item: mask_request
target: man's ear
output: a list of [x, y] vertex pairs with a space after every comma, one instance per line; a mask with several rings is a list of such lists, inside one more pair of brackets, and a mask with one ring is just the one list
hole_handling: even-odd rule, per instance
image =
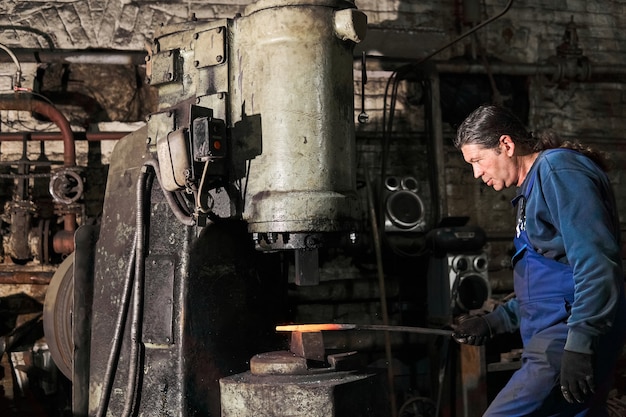
[[506, 153], [507, 156], [513, 156], [514, 154], [515, 148], [515, 144], [511, 137], [508, 135], [501, 135], [499, 139], [500, 147], [502, 151]]

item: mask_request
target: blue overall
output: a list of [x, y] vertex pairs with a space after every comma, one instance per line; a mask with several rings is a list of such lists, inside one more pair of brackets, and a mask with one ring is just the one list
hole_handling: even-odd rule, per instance
[[514, 267], [514, 288], [520, 316], [520, 331], [523, 343], [522, 366], [512, 377], [490, 405], [484, 415], [489, 417], [542, 416], [608, 416], [604, 402], [610, 386], [610, 378], [616, 360], [621, 352], [621, 342], [624, 329], [626, 309], [622, 302], [614, 326], [608, 334], [600, 336], [595, 357], [603, 359], [595, 363], [596, 381], [596, 395], [585, 404], [570, 404], [564, 400], [560, 391], [559, 383], [561, 360], [568, 333], [569, 308], [574, 300], [574, 289], [573, 270], [570, 265], [545, 257], [534, 250], [525, 229], [525, 202], [536, 178], [534, 174], [529, 180], [526, 188], [514, 203], [518, 204], [518, 226], [514, 241], [516, 252], [512, 260]]

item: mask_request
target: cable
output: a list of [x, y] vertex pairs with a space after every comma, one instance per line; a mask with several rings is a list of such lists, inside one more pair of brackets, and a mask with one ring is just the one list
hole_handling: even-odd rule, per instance
[[114, 377], [116, 372], [125, 325], [127, 315], [131, 297], [131, 289], [133, 285], [134, 277], [133, 272], [135, 268], [136, 257], [135, 256], [137, 245], [137, 233], [135, 233], [128, 266], [126, 271], [124, 288], [123, 289], [121, 303], [113, 333], [112, 345], [108, 360], [103, 383], [103, 392], [100, 399], [96, 417], [104, 417], [108, 408]]
[[[187, 226], [193, 226], [197, 223], [194, 218], [190, 212], [185, 208], [181, 206], [172, 192], [167, 191], [161, 187], [164, 195], [173, 213], [180, 222]], [[154, 170], [156, 178], [160, 187], [161, 185], [160, 168], [157, 160], [153, 159], [149, 159], [144, 162], [144, 165], [152, 167]]]
[[131, 322], [130, 335], [131, 349], [124, 408], [122, 415], [124, 417], [130, 417], [136, 404], [137, 395], [136, 394], [140, 375], [139, 368], [142, 349], [141, 342], [143, 297], [145, 267], [144, 263], [146, 232], [144, 211], [145, 209], [145, 195], [150, 193], [151, 187], [145, 187], [148, 183], [149, 169], [147, 165], [144, 165], [141, 170], [136, 189], [136, 234], [135, 267], [135, 278], [133, 288], [132, 317]]
[[210, 194], [207, 193], [208, 197], [207, 199], [212, 203], [210, 205], [204, 206], [201, 200], [201, 196], [205, 185], [205, 181], [207, 174], [209, 165], [212, 161], [208, 158], [205, 162], [202, 174], [195, 197], [197, 210], [204, 214], [208, 213], [212, 210], [213, 206], [213, 200]]
[[473, 27], [467, 31], [450, 42], [444, 45], [430, 54], [424, 57], [419, 60], [418, 64], [423, 62], [429, 59], [461, 40], [504, 15], [511, 7], [513, 3], [513, 0], [509, 0], [509, 1], [505, 7], [501, 12], [494, 16]]
[[47, 33], [37, 29], [29, 27], [12, 25], [0, 25], [0, 31], [9, 30], [15, 32], [19, 40], [19, 35], [17, 35], [17, 31], [22, 31], [34, 34], [39, 36], [43, 38], [47, 44], [50, 51], [54, 50], [55, 48], [54, 42], [51, 36]]
[[15, 77], [15, 87], [19, 88], [20, 86], [21, 88], [21, 76], [22, 72], [20, 63], [17, 57], [16, 56], [9, 48], [2, 44], [0, 44], [0, 49], [4, 50], [11, 58], [14, 62], [17, 68], [16, 74]]
[[[131, 347], [127, 387], [125, 395], [123, 416], [131, 416], [136, 402], [136, 388], [141, 377], [139, 370], [142, 355], [141, 332], [141, 325], [143, 301], [143, 290], [145, 270], [144, 264], [146, 231], [145, 206], [146, 196], [152, 188], [153, 179], [156, 178], [160, 186], [160, 178], [157, 160], [147, 160], [142, 167], [136, 188], [136, 225], [131, 256], [126, 273], [122, 297], [122, 303], [118, 312], [111, 349], [108, 360], [104, 378], [103, 391], [97, 412], [96, 417], [104, 417], [107, 412], [118, 362], [124, 331], [132, 296], [131, 341]], [[176, 198], [172, 193], [164, 191], [164, 195], [177, 218], [186, 224], [193, 220], [179, 205]]]

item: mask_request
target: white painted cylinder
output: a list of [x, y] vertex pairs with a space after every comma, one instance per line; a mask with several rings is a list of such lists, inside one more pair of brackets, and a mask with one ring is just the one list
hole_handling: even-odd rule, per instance
[[260, 117], [261, 153], [250, 161], [243, 217], [248, 222], [250, 233], [332, 232], [352, 230], [358, 211], [356, 191], [356, 175], [354, 117], [353, 46], [365, 35], [366, 17], [349, 1], [326, 0], [290, 1], [286, 0], [262, 0], [247, 7], [244, 17], [234, 20], [231, 60], [236, 60], [230, 82], [233, 114], [233, 121], [252, 116]]

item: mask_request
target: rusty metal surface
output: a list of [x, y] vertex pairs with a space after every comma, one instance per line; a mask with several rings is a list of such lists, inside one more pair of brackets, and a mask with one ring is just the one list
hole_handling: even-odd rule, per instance
[[20, 268], [0, 268], [0, 284], [17, 285], [25, 284], [38, 285], [48, 285], [54, 274], [54, 271], [50, 270], [44, 270], [34, 271], [24, 270]]
[[275, 351], [257, 354], [250, 359], [250, 372], [254, 375], [296, 375], [307, 374], [308, 370], [306, 358], [293, 352], [283, 351]]
[[378, 376], [373, 374], [350, 372], [329, 372], [324, 374], [259, 376], [247, 372], [220, 379], [220, 384], [222, 411], [221, 417], [248, 417], [271, 416], [306, 417], [317, 416], [352, 417], [380, 417], [384, 415], [379, 403], [381, 388]]
[[[279, 258], [255, 252], [243, 221], [227, 221], [204, 228], [183, 226], [175, 217], [155, 181], [151, 195], [147, 228], [149, 232], [145, 276], [145, 287], [143, 303], [145, 313], [141, 338], [144, 354], [137, 390], [141, 392], [138, 414], [184, 416], [199, 415], [219, 417], [219, 377], [246, 370], [249, 359], [260, 350], [276, 350], [280, 341], [272, 326], [279, 321], [281, 293], [286, 294], [286, 285], [275, 280], [280, 273]], [[90, 414], [95, 414], [103, 391], [103, 382], [127, 267], [130, 260], [135, 226], [135, 196], [138, 174], [146, 154], [146, 127], [118, 142], [111, 160], [100, 235], [96, 249], [93, 316], [90, 370]], [[129, 330], [127, 325], [115, 374], [108, 415], [121, 415], [128, 392], [129, 358]]]

